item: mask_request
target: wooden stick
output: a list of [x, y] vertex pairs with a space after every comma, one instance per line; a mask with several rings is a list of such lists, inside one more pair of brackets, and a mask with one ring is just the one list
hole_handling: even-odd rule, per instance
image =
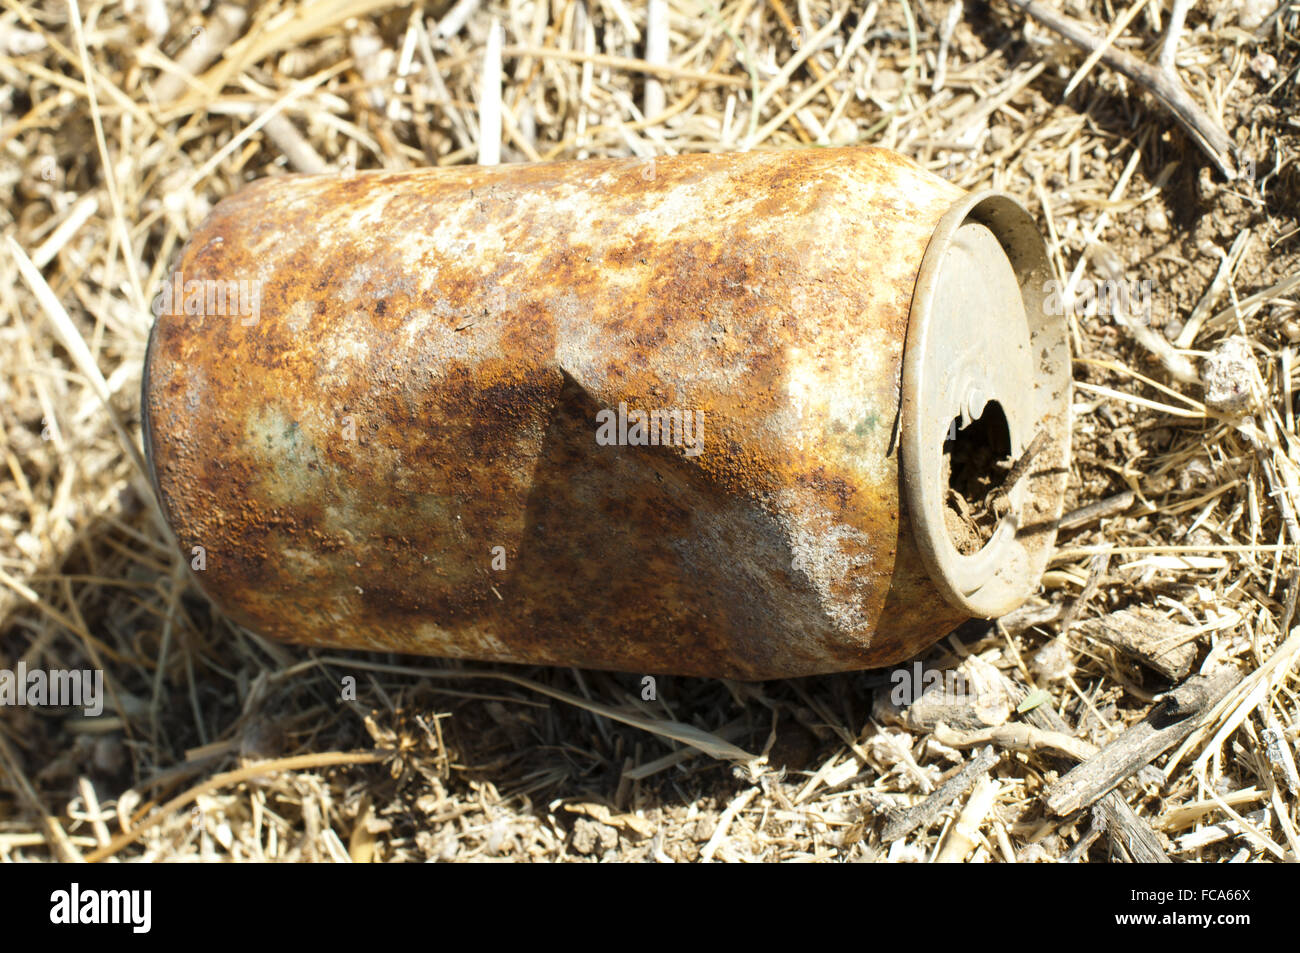
[[1013, 723], [970, 732], [958, 732], [941, 723], [933, 731], [934, 739], [945, 746], [961, 749], [983, 744], [994, 744], [1006, 750], [1027, 752], [1044, 750], [1054, 752], [1081, 761], [1094, 756], [1098, 750], [1090, 742], [1076, 738], [1070, 733], [1044, 729], [1032, 725]]
[[919, 827], [928, 826], [946, 807], [969, 789], [978, 779], [986, 774], [1000, 757], [990, 745], [981, 750], [957, 772], [939, 786], [925, 801], [895, 815], [888, 820], [881, 836], [882, 843], [890, 843], [903, 837]]
[[1048, 809], [1059, 816], [1067, 815], [1090, 805], [1189, 735], [1196, 726], [1199, 715], [1213, 707], [1242, 677], [1236, 667], [1224, 667], [1210, 676], [1194, 676], [1170, 693], [1141, 721], [1135, 724], [1090, 759], [1080, 764], [1047, 788], [1044, 799]]
[[1063, 516], [1058, 524], [1058, 529], [1074, 529], [1098, 520], [1124, 512], [1132, 506], [1136, 498], [1133, 491], [1129, 490], [1075, 509]]
[[1205, 631], [1200, 627], [1177, 623], [1163, 618], [1148, 608], [1139, 606], [1121, 610], [1079, 623], [1077, 629], [1079, 633], [1115, 648], [1173, 682], [1179, 682], [1187, 676], [1195, 659], [1196, 651], [1193, 641]]
[[1158, 837], [1146, 822], [1136, 814], [1124, 799], [1115, 792], [1111, 792], [1099, 802], [1093, 813], [1094, 826], [1109, 833], [1113, 845], [1122, 846], [1135, 863], [1172, 863], [1162, 847]]
[[935, 858], [936, 863], [962, 863], [980, 843], [979, 830], [983, 825], [1000, 792], [1000, 786], [998, 781], [985, 775], [979, 779], [966, 804], [949, 830]]
[[[1235, 179], [1238, 175], [1229, 158], [1232, 144], [1227, 132], [1196, 103], [1175, 75], [1150, 65], [1122, 50], [1111, 47], [1102, 49], [1101, 62], [1145, 89], [1161, 103], [1229, 180]], [[1101, 39], [1090, 32], [1084, 25], [1045, 6], [1037, 0], [1007, 0], [1014, 6], [1085, 51], [1096, 52], [1101, 46]]]

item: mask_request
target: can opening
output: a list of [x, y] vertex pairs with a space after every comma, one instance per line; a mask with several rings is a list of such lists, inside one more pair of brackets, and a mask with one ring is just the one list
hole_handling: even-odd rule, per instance
[[1011, 437], [1006, 415], [1000, 403], [990, 400], [980, 416], [963, 428], [961, 416], [953, 418], [943, 448], [943, 478], [947, 486], [945, 505], [945, 523], [956, 550], [963, 556], [974, 555], [989, 542], [1006, 508], [997, 506], [1004, 481], [1011, 464]]

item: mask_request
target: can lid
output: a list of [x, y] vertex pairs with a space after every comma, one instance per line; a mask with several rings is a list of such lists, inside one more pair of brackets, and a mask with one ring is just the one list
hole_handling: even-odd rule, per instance
[[941, 218], [923, 257], [910, 314], [904, 358], [900, 441], [904, 503], [919, 551], [938, 589], [952, 604], [976, 616], [994, 617], [1014, 609], [1035, 589], [1050, 556], [1068, 477], [1070, 362], [1065, 317], [1045, 309], [1052, 272], [1043, 240], [1031, 216], [1012, 197], [985, 191], [964, 198]]

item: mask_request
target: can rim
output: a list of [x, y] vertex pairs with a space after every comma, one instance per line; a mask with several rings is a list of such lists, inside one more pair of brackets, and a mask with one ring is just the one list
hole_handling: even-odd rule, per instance
[[[1071, 387], [1069, 343], [1064, 315], [1046, 310], [1046, 289], [1054, 274], [1045, 244], [1033, 218], [1018, 201], [1003, 192], [988, 190], [967, 194], [943, 215], [930, 238], [918, 273], [905, 342], [900, 430], [902, 500], [918, 549], [937, 589], [949, 603], [975, 616], [994, 618], [1019, 606], [1037, 587], [1052, 551], [1064, 499], [1070, 448], [1069, 410]], [[1001, 395], [1021, 406], [1020, 420], [1011, 423], [1013, 457], [1018, 457], [1039, 430], [1047, 433], [1023, 478], [1010, 490], [1010, 510], [978, 552], [967, 555], [958, 552], [944, 520], [948, 482], [941, 470], [941, 438], [935, 438], [935, 424], [944, 428], [953, 417], [951, 363], [968, 360], [982, 363], [989, 378], [989, 402]], [[935, 304], [944, 269], [960, 229], [969, 224], [982, 225], [994, 235], [1012, 269], [1023, 313], [990, 332], [971, 354], [951, 354], [951, 344], [936, 340]], [[1020, 373], [1008, 353], [1021, 350]], [[1008, 327], [1024, 329], [1007, 334]]]

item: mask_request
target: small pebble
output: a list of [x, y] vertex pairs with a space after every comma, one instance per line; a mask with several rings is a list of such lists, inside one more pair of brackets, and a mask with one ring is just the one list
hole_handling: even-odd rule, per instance
[[572, 849], [579, 854], [588, 855], [601, 851], [611, 850], [617, 847], [619, 840], [617, 830], [609, 826], [587, 818], [580, 818], [575, 822], [571, 844]]
[[1219, 191], [1219, 185], [1215, 178], [1215, 174], [1208, 165], [1200, 170], [1197, 181], [1198, 196], [1204, 201], [1212, 201]]
[[1148, 229], [1153, 232], [1166, 232], [1169, 228], [1169, 224], [1167, 216], [1164, 210], [1160, 205], [1152, 204], [1148, 208], [1144, 217], [1145, 224]]
[[1271, 53], [1261, 52], [1251, 59], [1249, 67], [1261, 80], [1270, 81], [1277, 71], [1277, 61]]
[[1252, 383], [1258, 372], [1249, 342], [1241, 336], [1234, 336], [1224, 341], [1202, 362], [1202, 381], [1206, 405], [1212, 409], [1226, 414], [1239, 414], [1247, 412], [1251, 408], [1253, 401]]
[[1013, 143], [1014, 135], [1009, 126], [1003, 125], [999, 125], [991, 128], [987, 140], [990, 152], [1000, 152], [1009, 147]]

